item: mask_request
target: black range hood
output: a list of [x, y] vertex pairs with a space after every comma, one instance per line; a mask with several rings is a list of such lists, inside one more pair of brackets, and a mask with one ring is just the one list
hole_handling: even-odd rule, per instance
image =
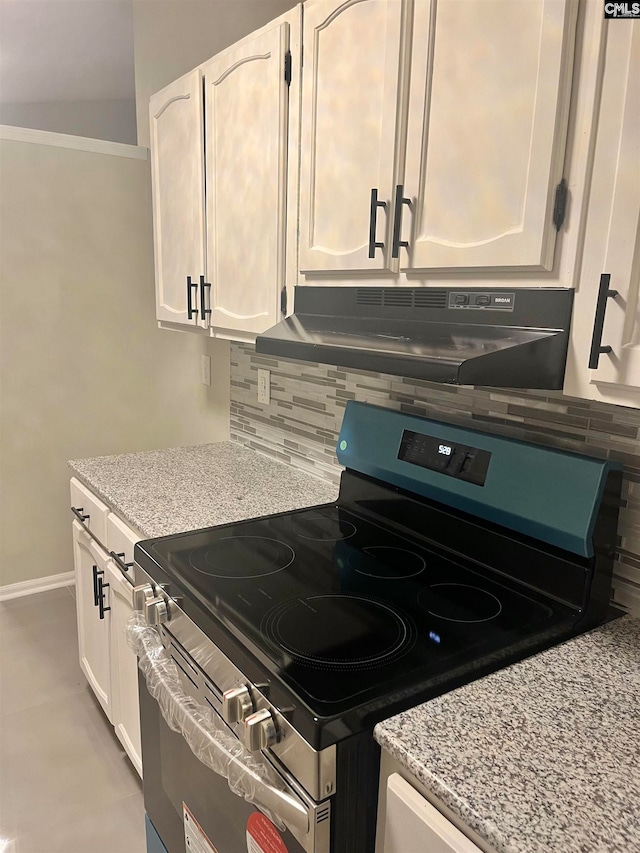
[[521, 388], [562, 389], [573, 299], [573, 289], [537, 288], [439, 288], [332, 287], [303, 285], [295, 287], [294, 313], [256, 338], [256, 352], [277, 356], [453, 384]]

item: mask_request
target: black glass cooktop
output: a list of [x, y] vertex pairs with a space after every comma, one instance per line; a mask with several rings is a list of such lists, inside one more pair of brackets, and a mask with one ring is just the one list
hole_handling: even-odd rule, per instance
[[568, 616], [568, 608], [553, 604], [470, 563], [449, 558], [413, 538], [407, 538], [335, 504], [168, 537], [145, 543], [146, 551], [189, 598], [233, 635], [318, 716], [335, 716], [365, 702], [374, 703], [414, 682], [442, 679], [448, 672], [508, 647]]

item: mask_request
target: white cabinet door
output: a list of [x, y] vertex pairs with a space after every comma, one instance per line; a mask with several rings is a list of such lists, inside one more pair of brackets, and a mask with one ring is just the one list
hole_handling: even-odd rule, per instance
[[387, 781], [387, 799], [386, 826], [383, 853], [480, 853], [480, 849], [452, 824], [445, 817], [398, 774], [392, 774]]
[[[606, 62], [585, 245], [585, 265], [583, 279], [589, 286], [590, 310], [585, 314], [593, 326], [597, 308], [596, 295], [602, 272], [609, 275], [609, 289], [617, 291], [617, 296], [605, 300], [605, 317], [599, 344], [612, 350], [599, 355], [596, 368], [590, 371], [590, 381], [605, 394], [616, 395], [615, 385], [621, 386], [619, 403], [640, 407], [640, 23], [625, 20], [625, 28], [615, 21], [608, 21]], [[635, 402], [626, 391], [635, 388]], [[584, 364], [588, 356], [583, 349]]]
[[[403, 38], [409, 5], [402, 0], [309, 0], [304, 6], [303, 43], [304, 47], [301, 146], [299, 265], [301, 273], [317, 271], [343, 272], [394, 269], [389, 246], [391, 203], [402, 157], [401, 129], [403, 124], [402, 65]], [[375, 242], [384, 243], [384, 249], [377, 248], [373, 258], [369, 257], [371, 194], [374, 188], [387, 209], [378, 206]]]
[[[583, 262], [580, 271], [580, 286], [576, 293], [564, 391], [568, 395], [591, 398], [605, 402], [640, 408], [640, 52], [640, 22], [610, 20], [605, 22], [605, 56], [592, 177], [585, 229]], [[599, 293], [602, 288], [604, 321], [597, 322]], [[607, 290], [617, 291], [617, 295], [607, 298]], [[599, 353], [600, 346], [611, 350]]]
[[108, 559], [107, 554], [75, 520], [72, 525], [73, 529], [74, 563], [75, 572], [79, 654], [81, 668], [109, 720], [112, 721], [112, 703], [110, 661], [111, 592], [106, 574]]
[[125, 566], [133, 563], [135, 543], [142, 538], [113, 513], [109, 513], [107, 524], [107, 543], [112, 558], [109, 562], [108, 571], [111, 595], [111, 640], [110, 647], [113, 706], [112, 720], [116, 734], [138, 773], [142, 775], [139, 707], [137, 669], [137, 658], [126, 642], [126, 623], [133, 610], [132, 592], [133, 588], [133, 569], [124, 570], [113, 557], [114, 554]]
[[[150, 141], [153, 202], [157, 320], [192, 326], [206, 326], [200, 312], [199, 277], [205, 274], [204, 190], [204, 170], [202, 80], [200, 70], [196, 69], [153, 96], [150, 101]], [[194, 286], [188, 289], [187, 276], [191, 276]], [[188, 312], [189, 299], [195, 311]]]
[[113, 711], [112, 720], [116, 734], [137, 771], [142, 777], [141, 744], [138, 688], [137, 667], [137, 658], [126, 642], [126, 622], [133, 612], [133, 585], [122, 573], [113, 560], [110, 560], [107, 568], [111, 597], [111, 669], [113, 689]]
[[[217, 329], [259, 333], [274, 325], [279, 316], [280, 294], [285, 285], [285, 238], [289, 88], [285, 75], [285, 63], [290, 40], [290, 22], [280, 20], [243, 40], [202, 66], [205, 81], [207, 270], [209, 322]], [[294, 27], [301, 13], [297, 9], [290, 13]]]
[[409, 250], [400, 249], [402, 269], [510, 267], [551, 270], [556, 236], [553, 214], [556, 187], [562, 178], [577, 10], [574, 0], [508, 0], [440, 2], [421, 0], [416, 5], [411, 66], [411, 82], [404, 195], [412, 204], [403, 210], [402, 239], [409, 241]]

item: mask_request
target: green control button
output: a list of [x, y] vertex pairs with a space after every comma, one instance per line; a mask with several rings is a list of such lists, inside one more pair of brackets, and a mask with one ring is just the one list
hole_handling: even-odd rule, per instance
[[348, 445], [346, 440], [341, 440], [339, 446], [340, 450], [342, 450], [342, 451], [346, 450]]

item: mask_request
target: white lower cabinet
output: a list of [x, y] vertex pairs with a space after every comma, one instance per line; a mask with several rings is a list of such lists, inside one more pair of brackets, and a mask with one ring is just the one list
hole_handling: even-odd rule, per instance
[[111, 618], [110, 604], [111, 596], [107, 578], [108, 555], [77, 521], [73, 521], [74, 566], [75, 570], [79, 657], [81, 668], [109, 720], [112, 721], [112, 701], [110, 655], [110, 640]]
[[383, 853], [480, 853], [480, 849], [470, 840], [416, 790], [398, 774], [392, 774], [387, 781], [386, 817]]
[[375, 853], [496, 853], [495, 849], [484, 839], [479, 836], [443, 804], [439, 803], [421, 783], [394, 757], [383, 748], [381, 755]]
[[110, 587], [111, 603], [110, 663], [113, 699], [112, 721], [117, 736], [138, 773], [142, 776], [141, 745], [137, 670], [137, 658], [126, 641], [126, 622], [133, 612], [133, 586], [132, 569], [134, 544], [141, 538], [111, 512], [107, 522], [107, 537], [111, 557], [107, 568]]
[[[104, 543], [99, 542], [87, 531], [88, 522], [72, 521], [79, 653], [81, 668], [123, 747], [138, 773], [142, 776], [141, 747], [137, 667], [137, 658], [126, 642], [126, 623], [133, 610], [133, 551], [135, 543], [142, 538], [103, 504], [105, 510]], [[82, 485], [84, 504], [99, 500]], [[72, 503], [77, 494], [78, 483], [74, 480], [72, 484]]]

